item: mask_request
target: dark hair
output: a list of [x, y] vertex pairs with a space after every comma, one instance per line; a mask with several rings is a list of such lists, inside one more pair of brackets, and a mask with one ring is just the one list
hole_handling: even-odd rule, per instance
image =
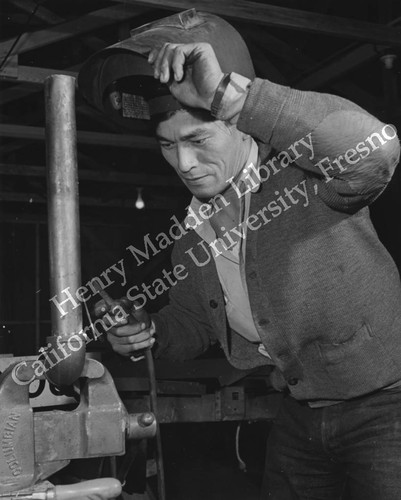
[[182, 108], [171, 111], [166, 112], [159, 114], [152, 115], [150, 119], [150, 124], [152, 133], [155, 134], [157, 128], [160, 123], [169, 119], [176, 114], [184, 111], [197, 116], [201, 118], [205, 121], [216, 121], [209, 111], [202, 109], [198, 108], [194, 108], [183, 106]]

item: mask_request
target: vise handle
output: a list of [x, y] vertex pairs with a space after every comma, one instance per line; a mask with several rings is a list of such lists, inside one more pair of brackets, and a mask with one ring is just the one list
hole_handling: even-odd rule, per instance
[[54, 486], [49, 483], [48, 487], [44, 489], [39, 484], [37, 488], [21, 490], [8, 493], [0, 494], [0, 499], [9, 500], [78, 500], [82, 500], [88, 498], [102, 500], [106, 500], [115, 498], [121, 494], [122, 487], [120, 481], [114, 478], [99, 478], [101, 479], [90, 480], [68, 485], [60, 485]]

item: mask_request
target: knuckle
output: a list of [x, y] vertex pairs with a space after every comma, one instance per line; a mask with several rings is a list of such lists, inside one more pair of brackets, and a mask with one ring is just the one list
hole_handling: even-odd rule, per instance
[[113, 327], [108, 330], [107, 334], [111, 336], [111, 338], [114, 338], [119, 335], [119, 327]]
[[210, 43], [206, 42], [201, 42], [199, 45], [201, 49], [202, 49], [209, 52], [213, 51], [212, 45]]
[[168, 42], [166, 42], [163, 47], [163, 49], [164, 55], [169, 53], [170, 52], [174, 49], [174, 45], [172, 43]]

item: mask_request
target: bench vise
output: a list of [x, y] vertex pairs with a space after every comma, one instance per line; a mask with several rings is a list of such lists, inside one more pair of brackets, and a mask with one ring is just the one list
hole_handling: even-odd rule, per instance
[[105, 367], [96, 360], [86, 358], [81, 376], [73, 386], [78, 392], [76, 407], [64, 407], [49, 410], [48, 408], [32, 408], [29, 401], [29, 386], [33, 381], [44, 376], [35, 376], [32, 359], [12, 363], [0, 376], [0, 496], [36, 485], [67, 465], [73, 459], [121, 455], [125, 454], [125, 440], [149, 438], [156, 435], [156, 419], [152, 413], [128, 414], [120, 399], [111, 376]]

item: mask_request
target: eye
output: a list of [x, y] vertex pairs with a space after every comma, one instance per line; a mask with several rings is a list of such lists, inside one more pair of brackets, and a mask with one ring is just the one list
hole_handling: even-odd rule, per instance
[[173, 142], [159, 142], [161, 148], [164, 149], [168, 149], [166, 150], [173, 149], [171, 148], [175, 145], [174, 144]]
[[195, 139], [191, 141], [193, 144], [198, 145], [202, 145], [206, 142], [208, 138], [203, 138], [199, 139]]

